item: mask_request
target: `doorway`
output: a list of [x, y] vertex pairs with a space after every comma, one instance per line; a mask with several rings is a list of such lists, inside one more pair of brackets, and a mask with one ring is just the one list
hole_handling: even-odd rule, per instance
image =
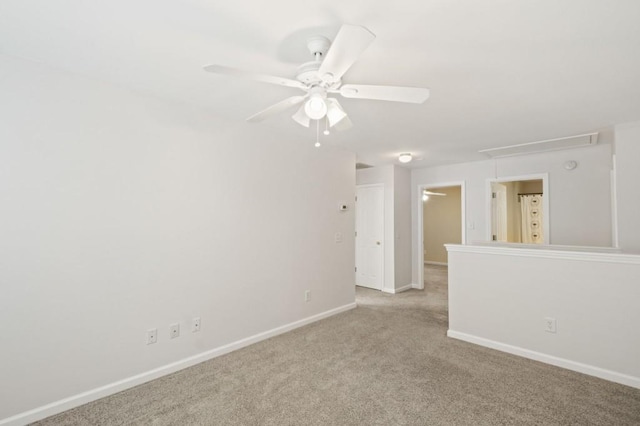
[[548, 221], [549, 211], [547, 179], [545, 175], [536, 175], [505, 178], [489, 180], [489, 211], [491, 219], [488, 223], [489, 230], [488, 237], [489, 241], [508, 243], [543, 244], [550, 242]]
[[356, 271], [355, 284], [359, 286], [380, 290], [383, 288], [384, 252], [384, 185], [362, 185], [356, 187]]
[[419, 289], [424, 289], [425, 275], [425, 265], [431, 265], [446, 267], [448, 263], [445, 244], [465, 244], [466, 240], [465, 223], [465, 182], [450, 182], [450, 183], [419, 185], [418, 190], [419, 199], [418, 204], [418, 227], [420, 246], [419, 244], [420, 254], [417, 272]]

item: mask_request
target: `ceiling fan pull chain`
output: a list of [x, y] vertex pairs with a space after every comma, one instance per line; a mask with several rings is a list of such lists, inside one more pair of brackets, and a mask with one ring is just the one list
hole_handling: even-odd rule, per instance
[[316, 128], [316, 140], [315, 147], [320, 147], [321, 145], [319, 141], [319, 132], [320, 120], [316, 120], [317, 125]]

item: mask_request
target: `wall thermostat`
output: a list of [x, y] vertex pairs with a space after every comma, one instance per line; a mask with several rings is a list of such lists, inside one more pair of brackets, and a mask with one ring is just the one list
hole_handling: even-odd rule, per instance
[[339, 206], [339, 210], [342, 211], [347, 211], [348, 209], [348, 205], [344, 204], [342, 204]]

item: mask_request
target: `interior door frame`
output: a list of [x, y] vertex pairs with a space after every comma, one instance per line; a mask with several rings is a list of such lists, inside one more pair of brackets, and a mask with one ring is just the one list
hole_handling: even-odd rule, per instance
[[[386, 208], [385, 187], [384, 183], [376, 183], [374, 184], [368, 184], [356, 185], [356, 199], [358, 194], [358, 189], [376, 187], [381, 189], [383, 202], [382, 215], [382, 261], [380, 267], [380, 271], [381, 287], [378, 291], [384, 291], [385, 287], [385, 265], [387, 257], [386, 254], [386, 243], [385, 239], [386, 223], [385, 206]], [[357, 286], [357, 263], [354, 267], [354, 285]], [[358, 231], [357, 219], [357, 205], [354, 213], [355, 219], [355, 230]], [[355, 241], [354, 250], [358, 250], [358, 246], [357, 241]], [[354, 253], [356, 262], [357, 262], [357, 253]], [[354, 234], [354, 239], [357, 238]]]
[[466, 196], [465, 181], [452, 181], [454, 182], [430, 183], [419, 184], [417, 194], [418, 198], [417, 209], [418, 225], [419, 247], [420, 249], [418, 258], [419, 262], [417, 269], [418, 275], [417, 274], [418, 281], [414, 288], [420, 289], [424, 289], [424, 204], [422, 200], [422, 194], [423, 190], [431, 190], [446, 187], [455, 187], [459, 186], [461, 189], [461, 244], [466, 244]]
[[[521, 175], [496, 178], [488, 178], [486, 181], [486, 212], [488, 220], [486, 222], [486, 241], [492, 242], [492, 192], [491, 183], [499, 183], [519, 181], [538, 180], [542, 180], [543, 192], [543, 226], [544, 232], [543, 244], [547, 245], [551, 244], [550, 216], [549, 213], [550, 209], [549, 196], [549, 173], [538, 173], [540, 174]], [[508, 244], [524, 244], [522, 243], [505, 243]]]

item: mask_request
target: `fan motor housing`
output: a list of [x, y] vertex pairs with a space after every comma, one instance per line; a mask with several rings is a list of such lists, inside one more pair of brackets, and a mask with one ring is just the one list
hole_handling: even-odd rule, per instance
[[318, 71], [322, 62], [312, 61], [310, 62], [304, 63], [298, 67], [296, 78], [299, 81], [310, 87], [317, 86], [321, 86], [327, 90], [336, 90], [342, 83], [341, 79], [325, 81], [321, 77], [318, 72]]
[[298, 67], [296, 79], [308, 85], [312, 85], [317, 84], [321, 82], [318, 71], [322, 62], [314, 61], [304, 63]]

